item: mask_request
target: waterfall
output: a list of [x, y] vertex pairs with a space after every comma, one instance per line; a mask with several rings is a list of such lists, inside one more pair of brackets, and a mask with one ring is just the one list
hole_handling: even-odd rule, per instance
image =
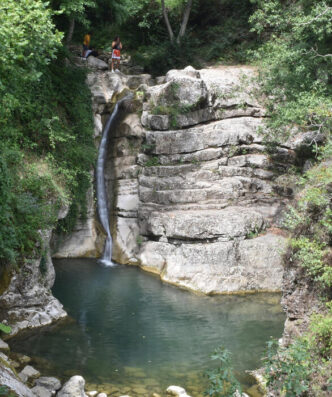
[[114, 128], [119, 117], [121, 104], [131, 96], [129, 95], [119, 101], [118, 101], [104, 128], [99, 148], [96, 171], [96, 182], [97, 204], [97, 209], [100, 221], [106, 233], [106, 241], [103, 255], [100, 262], [106, 266], [115, 266], [112, 262], [112, 239], [109, 222], [109, 215], [104, 171], [107, 155], [107, 150], [109, 139], [110, 131]]

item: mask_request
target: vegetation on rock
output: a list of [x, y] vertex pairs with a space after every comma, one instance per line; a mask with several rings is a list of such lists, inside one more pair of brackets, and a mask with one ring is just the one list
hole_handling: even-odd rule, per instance
[[0, 208], [0, 265], [13, 264], [31, 256], [35, 250], [43, 249], [40, 243], [40, 231], [54, 225], [61, 206], [70, 205], [70, 214], [62, 224], [62, 229], [67, 229], [75, 223], [78, 216], [85, 213], [85, 193], [90, 183], [90, 171], [94, 160], [93, 129], [90, 94], [85, 84], [85, 72], [64, 64], [64, 51], [61, 43], [62, 33], [57, 30], [53, 20], [54, 13], [44, 2], [27, 0], [11, 1], [0, 4], [1, 44], [4, 50], [0, 63], [1, 84], [0, 89], [2, 100], [0, 111], [1, 142], [0, 147], [0, 199], [2, 204]]

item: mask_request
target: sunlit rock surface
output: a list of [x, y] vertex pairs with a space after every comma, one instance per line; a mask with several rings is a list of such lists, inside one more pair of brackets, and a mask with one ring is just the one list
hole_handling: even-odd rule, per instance
[[276, 291], [281, 289], [282, 273], [281, 257], [285, 246], [285, 239], [278, 230], [280, 215], [292, 192], [278, 188], [277, 179], [294, 160], [294, 152], [290, 147], [276, 148], [273, 156], [268, 154], [258, 130], [263, 127], [264, 111], [252, 94], [254, 89], [251, 79], [254, 75], [254, 70], [247, 67], [232, 67], [198, 70], [189, 67], [180, 71], [170, 71], [160, 85], [145, 87], [145, 100], [140, 125], [135, 114], [129, 115], [114, 134], [111, 144], [111, 153], [107, 168], [110, 190], [116, 192], [115, 197], [110, 197], [113, 214], [111, 219], [115, 243], [113, 259], [119, 263], [138, 264], [145, 270], [159, 274], [164, 281], [191, 290], [208, 294], [254, 291]]
[[[142, 111], [129, 112], [112, 134], [105, 174], [109, 191], [110, 221], [114, 241], [113, 260], [121, 264], [133, 264], [160, 275], [163, 280], [181, 287], [208, 294], [253, 291], [280, 291], [283, 271], [281, 261], [285, 240], [278, 228], [282, 212], [292, 194], [292, 189], [286, 189], [281, 181], [282, 175], [295, 158], [294, 145], [286, 144], [271, 153], [266, 150], [260, 131], [264, 126], [265, 110], [255, 98], [254, 69], [244, 66], [196, 70], [191, 67], [171, 71], [155, 85], [151, 76], [94, 71], [89, 74], [87, 81], [92, 93], [96, 141], [97, 145], [104, 124], [118, 98], [128, 89], [137, 89], [137, 96], [143, 100]], [[78, 224], [77, 229], [57, 250], [56, 257], [74, 257], [97, 256], [103, 243], [103, 234], [95, 215], [95, 203], [90, 201], [86, 227]]]
[[13, 269], [10, 282], [8, 287], [0, 297], [0, 312], [1, 318], [6, 320], [12, 328], [11, 335], [14, 335], [24, 328], [36, 328], [41, 326], [50, 324], [54, 321], [64, 318], [66, 314], [61, 303], [52, 295], [51, 291], [55, 278], [55, 273], [50, 253], [49, 244], [52, 232], [49, 230], [43, 232], [42, 237], [45, 249], [44, 253], [39, 257], [28, 260], [17, 271]]

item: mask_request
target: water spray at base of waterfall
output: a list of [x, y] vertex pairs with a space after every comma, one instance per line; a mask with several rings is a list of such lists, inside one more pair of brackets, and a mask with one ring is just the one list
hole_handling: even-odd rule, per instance
[[106, 267], [111, 267], [116, 266], [112, 261], [112, 238], [110, 230], [108, 205], [104, 172], [107, 155], [107, 150], [110, 133], [115, 126], [119, 117], [121, 104], [130, 99], [133, 96], [130, 94], [118, 101], [104, 128], [99, 148], [96, 170], [96, 182], [97, 204], [97, 210], [100, 221], [107, 235], [103, 255], [99, 262]]
[[106, 267], [112, 267], [116, 266], [116, 264], [112, 262], [111, 257], [112, 259], [112, 238], [111, 236], [107, 236], [105, 243], [104, 252], [102, 257], [99, 261], [99, 263]]

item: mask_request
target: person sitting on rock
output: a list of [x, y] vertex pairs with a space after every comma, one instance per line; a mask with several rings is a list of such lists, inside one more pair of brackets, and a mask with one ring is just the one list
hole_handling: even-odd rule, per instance
[[98, 53], [95, 49], [91, 48], [93, 49], [88, 49], [85, 53], [84, 59], [85, 57], [86, 59], [90, 56], [98, 57]]
[[84, 37], [83, 43], [82, 56], [83, 58], [87, 57], [86, 54], [86, 53], [89, 49], [91, 37], [91, 32], [88, 32]]
[[118, 69], [119, 71], [121, 52], [120, 52], [122, 49], [122, 44], [119, 36], [116, 36], [113, 42], [112, 43], [112, 72], [114, 72], [114, 69]]

